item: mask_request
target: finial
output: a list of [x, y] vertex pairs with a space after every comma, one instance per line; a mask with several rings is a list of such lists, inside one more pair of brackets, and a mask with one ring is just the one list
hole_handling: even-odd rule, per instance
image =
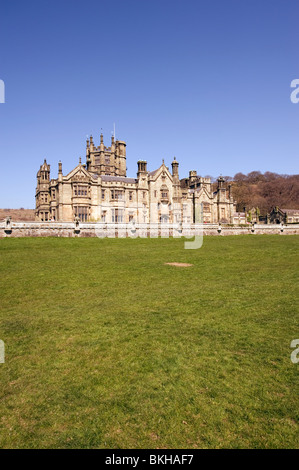
[[162, 159], [162, 164], [164, 164], [164, 159]]
[[79, 163], [81, 166], [81, 155], [79, 158]]

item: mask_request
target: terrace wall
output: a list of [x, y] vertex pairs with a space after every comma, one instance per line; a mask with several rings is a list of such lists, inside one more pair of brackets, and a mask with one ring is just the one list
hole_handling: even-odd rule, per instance
[[6, 220], [0, 223], [0, 238], [11, 237], [97, 237], [113, 237], [117, 238], [130, 237], [134, 238], [139, 237], [176, 237], [200, 235], [215, 235], [220, 236], [250, 234], [275, 234], [288, 235], [299, 234], [299, 224], [281, 225], [261, 225], [233, 226], [213, 224], [196, 225], [194, 224], [190, 225], [184, 224], [181, 226], [169, 224], [169, 226], [157, 224], [150, 227], [149, 224], [114, 224], [92, 223], [82, 223], [78, 224], [69, 222], [64, 223], [48, 222], [15, 222]]

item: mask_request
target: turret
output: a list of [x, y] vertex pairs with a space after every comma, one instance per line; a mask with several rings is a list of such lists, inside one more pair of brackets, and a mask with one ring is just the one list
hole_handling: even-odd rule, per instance
[[118, 150], [119, 154], [118, 158], [119, 162], [119, 176], [126, 176], [126, 143], [123, 141], [118, 141]]
[[49, 221], [50, 209], [50, 195], [49, 191], [50, 181], [50, 165], [47, 164], [46, 159], [44, 159], [44, 163], [41, 165], [37, 175], [36, 201], [36, 207], [37, 211], [36, 213], [39, 220], [45, 221]]
[[104, 144], [103, 137], [103, 133], [101, 133], [100, 136], [100, 150], [101, 152], [104, 151]]
[[137, 163], [138, 167], [138, 170], [137, 174], [138, 180], [142, 175], [146, 175], [147, 173], [147, 162], [143, 160], [139, 160]]
[[178, 180], [179, 176], [179, 172], [178, 170], [179, 164], [176, 160], [176, 157], [174, 157], [174, 159], [172, 163], [172, 174], [173, 178], [177, 178]]
[[94, 150], [94, 146], [92, 134], [90, 137], [90, 151], [93, 151]]
[[217, 186], [218, 191], [220, 189], [225, 189], [225, 181], [223, 177], [224, 176], [220, 176], [217, 180], [218, 185]]
[[62, 181], [62, 175], [63, 177], [62, 172], [62, 163], [63, 162], [59, 161], [58, 166], [58, 180], [61, 181]]
[[115, 152], [116, 148], [115, 147], [114, 136], [112, 136], [111, 139], [111, 164], [114, 164], [115, 162]]
[[193, 170], [189, 171], [189, 180], [190, 184], [194, 183], [197, 178], [197, 172], [196, 170]]

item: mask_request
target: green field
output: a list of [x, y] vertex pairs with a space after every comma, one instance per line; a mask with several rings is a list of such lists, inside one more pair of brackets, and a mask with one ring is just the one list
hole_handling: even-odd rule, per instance
[[[291, 341], [299, 337], [298, 306], [298, 236], [248, 236], [206, 237], [200, 250], [184, 250], [183, 239], [65, 239], [61, 238], [5, 239], [0, 240], [1, 299], [0, 336], [6, 346], [6, 363], [0, 365], [0, 448], [10, 448], [284, 448], [299, 447], [298, 418], [299, 365], [291, 362]], [[182, 262], [194, 264], [188, 268], [169, 267], [165, 262]]]

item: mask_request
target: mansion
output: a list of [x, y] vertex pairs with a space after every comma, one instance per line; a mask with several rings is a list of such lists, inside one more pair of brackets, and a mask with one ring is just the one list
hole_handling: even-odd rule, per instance
[[226, 186], [224, 179], [220, 176], [214, 189], [210, 179], [198, 176], [196, 171], [190, 171], [187, 178], [179, 179], [179, 164], [175, 157], [172, 162], [170, 171], [163, 161], [160, 167], [153, 171], [148, 171], [146, 161], [138, 160], [137, 178], [126, 177], [126, 143], [112, 138], [110, 147], [105, 147], [101, 133], [99, 146], [95, 146], [92, 136], [87, 140], [86, 149], [86, 163], [82, 163], [80, 158], [77, 166], [67, 175], [63, 175], [61, 161], [58, 165], [58, 177], [54, 179], [50, 177], [50, 166], [45, 159], [37, 174], [36, 203], [36, 220], [43, 221], [56, 221], [71, 222], [78, 218], [81, 222], [126, 223], [130, 222], [143, 223], [234, 223], [236, 215], [236, 204], [233, 198], [230, 185]]

